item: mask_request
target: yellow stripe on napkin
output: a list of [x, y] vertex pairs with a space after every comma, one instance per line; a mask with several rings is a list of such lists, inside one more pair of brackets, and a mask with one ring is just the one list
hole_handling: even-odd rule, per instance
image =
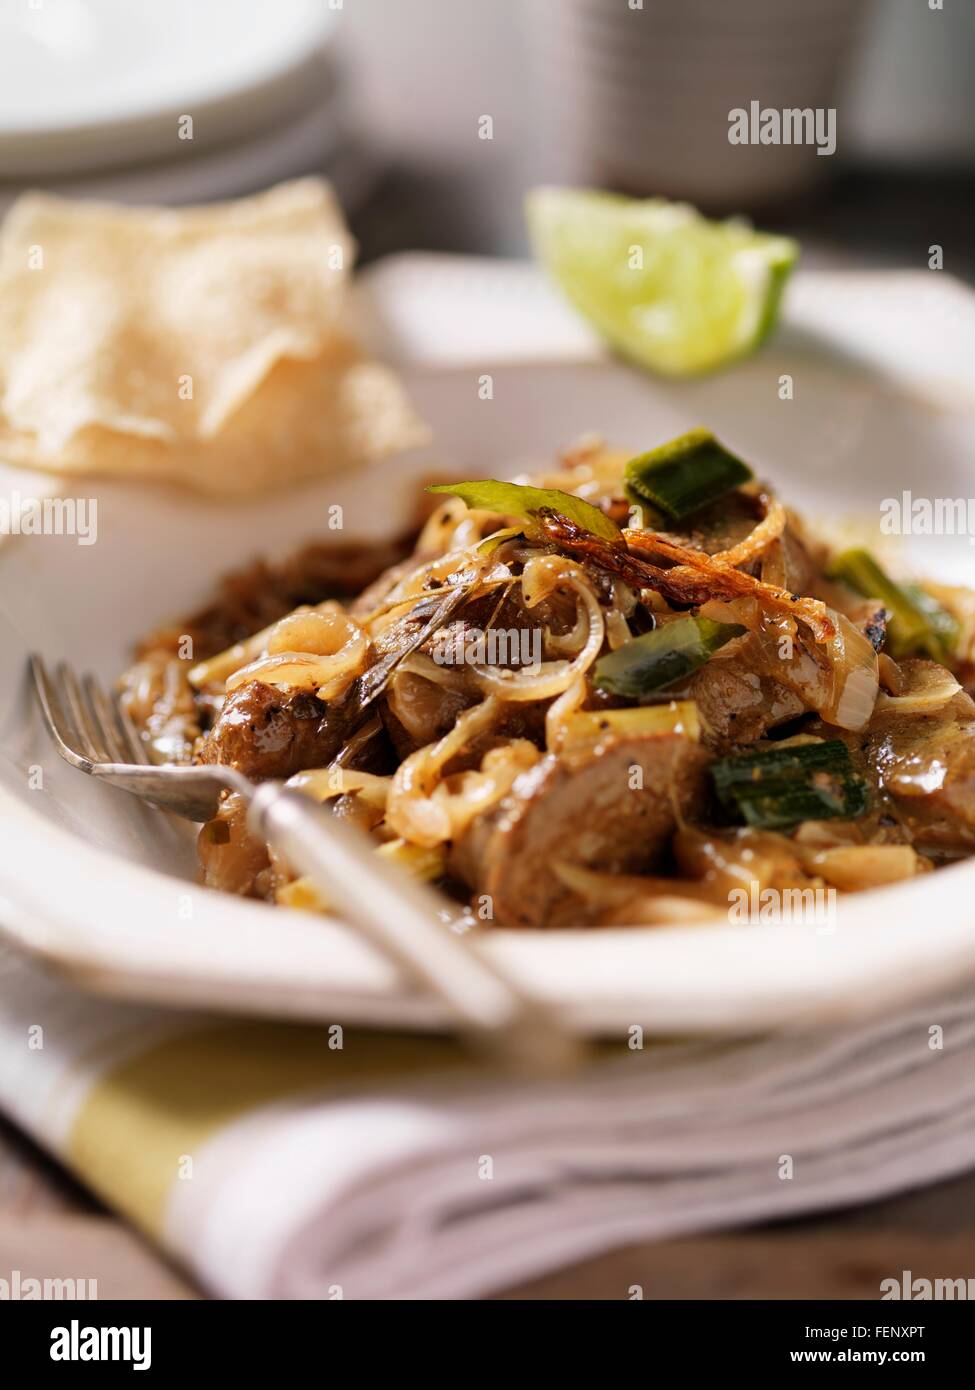
[[78, 1175], [107, 1202], [158, 1239], [168, 1198], [185, 1156], [193, 1157], [220, 1129], [259, 1107], [317, 1088], [353, 1088], [356, 1095], [373, 1083], [388, 1084], [395, 1075], [438, 1070], [467, 1060], [461, 1050], [447, 1038], [356, 1032], [345, 1032], [342, 1049], [329, 1047], [329, 1029], [294, 1025], [244, 1023], [213, 1026], [171, 1037], [115, 1065], [96, 1081], [73, 1122], [65, 1156]]

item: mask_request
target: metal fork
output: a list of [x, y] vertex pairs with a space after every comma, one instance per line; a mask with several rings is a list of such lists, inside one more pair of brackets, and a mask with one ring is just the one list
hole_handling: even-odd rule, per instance
[[44, 721], [59, 753], [70, 765], [161, 808], [197, 822], [211, 818], [224, 791], [238, 792], [249, 802], [248, 825], [255, 835], [273, 843], [296, 869], [307, 875], [361, 932], [415, 983], [432, 992], [449, 1010], [459, 1030], [469, 1041], [496, 1058], [534, 1069], [560, 1070], [578, 1061], [583, 1047], [542, 1002], [529, 996], [482, 950], [477, 940], [456, 934], [440, 920], [445, 904], [433, 890], [375, 856], [364, 833], [341, 822], [316, 802], [277, 781], [255, 784], [234, 768], [222, 765], [168, 767], [151, 765], [138, 733], [118, 699], [109, 699], [93, 675], [79, 676], [63, 661], [51, 677], [41, 657], [34, 654], [29, 660]]

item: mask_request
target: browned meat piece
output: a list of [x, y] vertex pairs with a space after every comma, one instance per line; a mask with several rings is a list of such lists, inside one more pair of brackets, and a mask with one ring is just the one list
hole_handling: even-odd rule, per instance
[[[814, 736], [846, 741], [854, 761], [875, 789], [873, 814], [888, 834], [912, 844], [919, 852], [937, 860], [951, 859], [975, 852], [975, 700], [962, 690], [952, 698], [925, 711], [906, 711], [902, 705], [881, 703], [865, 731], [853, 734], [816, 720], [810, 720], [805, 729]], [[918, 694], [926, 681], [944, 670], [934, 662], [909, 658], [899, 663], [902, 697]]]
[[[475, 896], [490, 896], [495, 924], [534, 928], [565, 925], [585, 917], [578, 903], [552, 867], [559, 860], [602, 870], [633, 873], [651, 869], [666, 851], [679, 816], [701, 813], [709, 793], [705, 771], [711, 756], [697, 744], [679, 735], [618, 739], [599, 751], [589, 748], [546, 757], [516, 780], [510, 793], [497, 807], [477, 819], [452, 849], [450, 871], [473, 889]], [[641, 769], [643, 788], [634, 789], [634, 768]]]
[[[797, 692], [775, 677], [780, 665], [775, 656], [775, 643], [766, 637], [763, 642], [757, 634], [750, 634], [717, 653], [674, 694], [678, 697], [696, 700], [702, 721], [702, 738], [709, 747], [720, 752], [732, 751], [738, 745], [751, 743], [765, 736], [769, 730], [798, 717], [811, 707]], [[875, 647], [883, 641], [883, 610], [868, 603], [863, 605], [855, 624]], [[813, 659], [810, 654], [809, 670], [814, 672]]]
[[247, 807], [242, 797], [233, 793], [222, 801], [215, 816], [200, 828], [197, 844], [203, 883], [207, 886], [242, 896], [265, 897], [271, 894], [273, 874], [267, 846], [251, 834], [247, 826]]
[[781, 584], [791, 592], [803, 594], [813, 592], [813, 586], [821, 571], [791, 517], [777, 545], [777, 560], [781, 575]]
[[723, 657], [720, 652], [694, 674], [680, 692], [680, 697], [695, 700], [702, 720], [702, 736], [709, 747], [723, 752], [739, 744], [750, 743], [764, 736], [768, 729], [799, 716], [806, 708], [798, 695], [771, 677], [754, 668], [759, 663], [749, 660], [749, 648], [754, 639], [749, 638], [738, 644], [735, 652]]
[[692, 545], [710, 554], [728, 550], [745, 540], [762, 518], [762, 506], [758, 497], [737, 490], [699, 509], [686, 518], [671, 531], [663, 532], [680, 543]]
[[196, 757], [197, 762], [230, 765], [254, 779], [285, 778], [302, 769], [324, 766], [334, 757], [343, 734], [329, 723], [329, 710], [316, 696], [301, 692], [287, 694], [269, 685], [254, 681], [242, 685], [229, 694], [212, 729], [199, 744]]
[[[878, 784], [888, 793], [915, 847], [936, 857], [950, 857], [975, 851], [975, 702], [966, 692], [961, 692], [929, 713], [904, 713], [895, 704], [879, 710], [872, 719], [862, 753]], [[928, 673], [940, 670], [934, 662], [909, 660], [900, 663], [908, 694]]]

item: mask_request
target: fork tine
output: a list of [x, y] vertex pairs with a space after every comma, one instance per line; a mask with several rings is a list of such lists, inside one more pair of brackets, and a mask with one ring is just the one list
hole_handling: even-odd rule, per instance
[[88, 771], [89, 759], [78, 751], [76, 733], [64, 712], [59, 693], [49, 675], [41, 657], [36, 653], [30, 655], [30, 663], [45, 724], [58, 750], [65, 759], [75, 765]]
[[120, 696], [116, 693], [113, 697], [112, 704], [123, 747], [127, 755], [126, 760], [136, 763], [149, 764], [150, 760], [144, 744], [127, 711], [122, 704]]
[[62, 708], [66, 708], [75, 730], [80, 746], [88, 758], [94, 762], [103, 761], [104, 757], [92, 735], [89, 718], [82, 701], [77, 679], [73, 670], [67, 662], [61, 661], [56, 668], [56, 678], [63, 693]]
[[96, 678], [89, 673], [81, 678], [81, 694], [90, 716], [91, 723], [103, 749], [106, 761], [124, 763], [130, 760], [129, 755], [123, 744], [114, 716], [114, 712]]

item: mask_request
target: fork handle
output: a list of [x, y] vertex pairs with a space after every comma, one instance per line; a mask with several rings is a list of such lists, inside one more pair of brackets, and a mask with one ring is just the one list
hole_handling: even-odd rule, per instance
[[473, 939], [455, 934], [442, 920], [443, 902], [430, 888], [378, 857], [362, 832], [348, 825], [299, 792], [268, 782], [257, 789], [250, 804], [249, 821], [254, 832], [273, 843], [294, 867], [310, 877], [326, 897], [390, 960], [447, 1006], [457, 1025], [469, 1040], [498, 1059], [548, 1071], [565, 1069], [581, 1059], [582, 1045], [541, 1002], [526, 995]]

